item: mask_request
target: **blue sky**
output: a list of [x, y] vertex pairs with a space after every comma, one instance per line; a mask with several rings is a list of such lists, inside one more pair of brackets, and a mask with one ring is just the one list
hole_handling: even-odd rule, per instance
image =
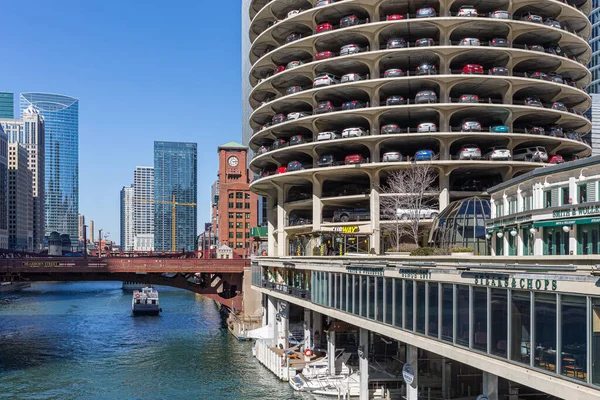
[[232, 140], [241, 141], [241, 62], [240, 25], [241, 11], [240, 0], [182, 0], [167, 2], [156, 0], [145, 1], [129, 0], [29, 0], [26, 5], [20, 1], [4, 1], [2, 5], [2, 23], [0, 27], [3, 61], [0, 65], [0, 91], [22, 92], [35, 91], [58, 93], [80, 98], [80, 118], [79, 156], [80, 160], [80, 212], [117, 240], [119, 236], [119, 192], [122, 186], [132, 184], [135, 165], [153, 165], [153, 144], [155, 140], [198, 142], [198, 227], [202, 226], [209, 216], [210, 185], [215, 180], [218, 166], [217, 146]]

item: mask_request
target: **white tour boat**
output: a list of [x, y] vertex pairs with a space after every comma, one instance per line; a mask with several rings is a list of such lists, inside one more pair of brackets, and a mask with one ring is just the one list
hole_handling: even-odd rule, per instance
[[132, 311], [133, 315], [151, 315], [156, 316], [162, 311], [159, 307], [158, 291], [151, 287], [143, 287], [140, 291], [136, 290], [133, 292], [132, 303]]

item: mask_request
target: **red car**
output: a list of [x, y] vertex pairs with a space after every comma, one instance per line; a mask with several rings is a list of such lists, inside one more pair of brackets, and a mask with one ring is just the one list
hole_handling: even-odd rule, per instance
[[274, 72], [275, 74], [285, 71], [286, 67], [284, 65], [280, 65], [274, 68]]
[[551, 164], [557, 164], [564, 163], [564, 160], [562, 156], [560, 155], [554, 155], [552, 156], [551, 156], [548, 162]]
[[328, 22], [317, 25], [315, 32], [318, 33], [335, 30], [334, 29], [334, 26], [330, 23], [326, 23]]
[[403, 15], [399, 14], [389, 14], [391, 15], [387, 15], [386, 18], [387, 21], [402, 20], [405, 18]]
[[322, 60], [331, 58], [335, 56], [335, 53], [331, 51], [324, 51], [316, 54], [315, 57], [316, 60]]
[[287, 166], [283, 165], [278, 168], [277, 167], [276, 174], [280, 174], [288, 172], [287, 171]]
[[360, 164], [364, 162], [365, 162], [365, 158], [362, 155], [358, 154], [352, 154], [354, 155], [349, 155], [345, 157], [345, 161], [344, 159], [346, 165], [355, 164]]
[[483, 74], [484, 72], [483, 68], [481, 65], [477, 64], [466, 64], [462, 69], [462, 74]]

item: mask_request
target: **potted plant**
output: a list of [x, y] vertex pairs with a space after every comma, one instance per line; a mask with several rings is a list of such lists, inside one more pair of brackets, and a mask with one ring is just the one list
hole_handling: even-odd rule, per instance
[[411, 252], [417, 249], [418, 247], [416, 244], [412, 243], [404, 243], [402, 244], [401, 244], [397, 247], [389, 248], [391, 249], [386, 250], [386, 254], [388, 255], [405, 256], [409, 256]]
[[470, 247], [455, 247], [451, 249], [451, 255], [454, 256], [473, 256], [474, 254], [474, 249]]

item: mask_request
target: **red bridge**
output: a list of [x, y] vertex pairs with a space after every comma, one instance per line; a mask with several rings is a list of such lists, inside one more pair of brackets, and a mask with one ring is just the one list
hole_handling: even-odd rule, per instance
[[234, 310], [241, 310], [244, 269], [250, 269], [250, 260], [246, 259], [167, 258], [161, 257], [119, 257], [97, 258], [69, 257], [47, 257], [41, 258], [33, 257], [31, 258], [0, 258], [0, 281], [124, 281], [156, 285], [165, 285], [189, 290], [212, 299]]

